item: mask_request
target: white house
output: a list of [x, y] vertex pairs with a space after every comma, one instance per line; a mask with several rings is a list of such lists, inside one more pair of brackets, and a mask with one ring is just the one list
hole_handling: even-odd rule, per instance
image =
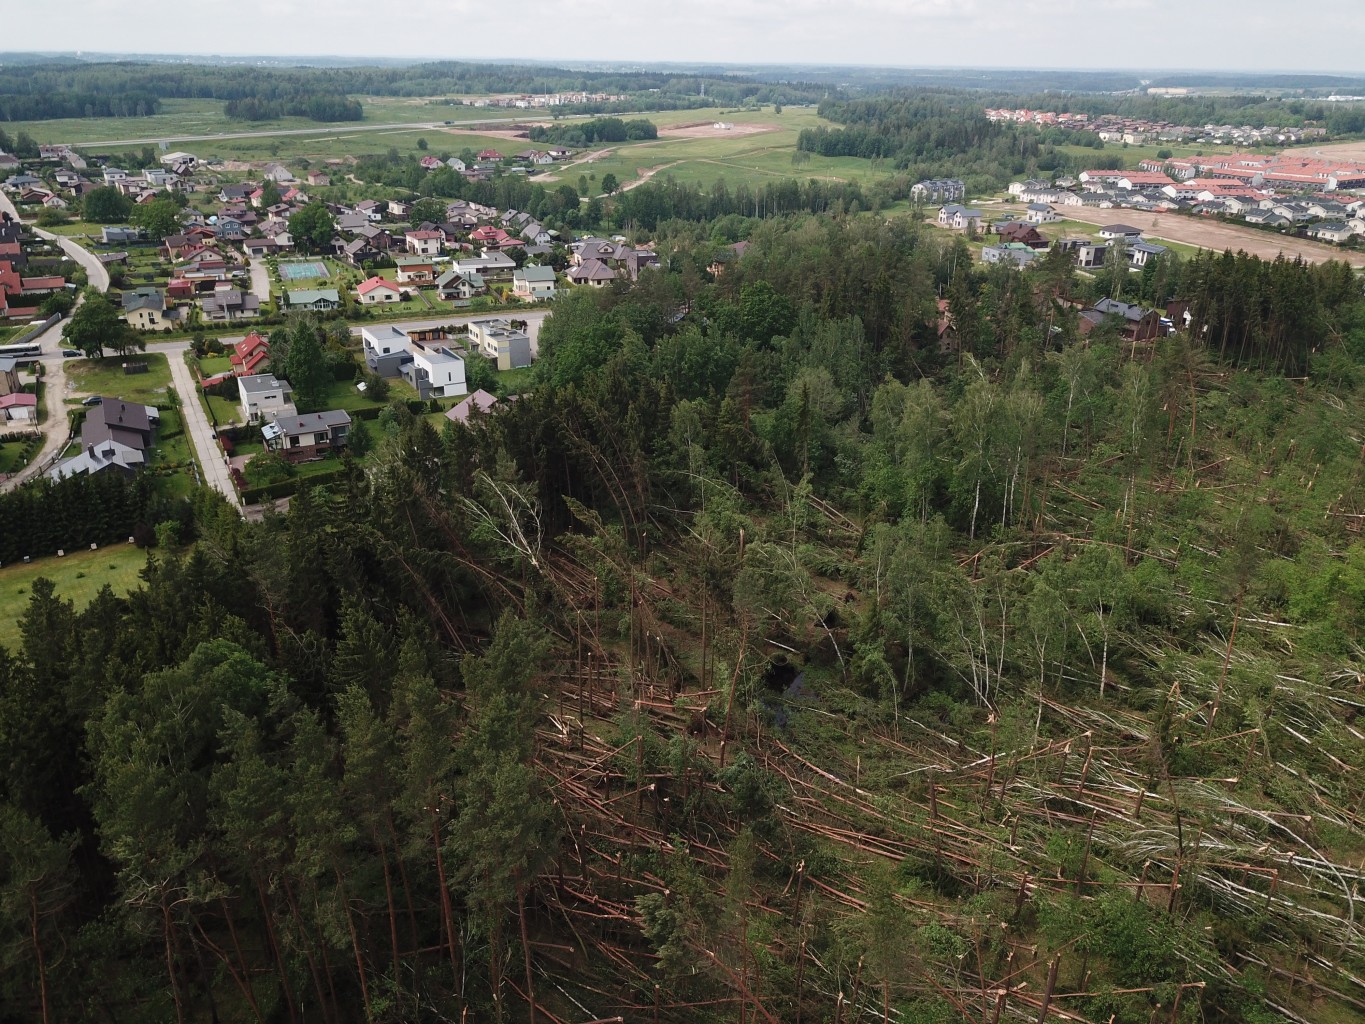
[[1032, 203], [1027, 206], [1025, 219], [1027, 223], [1036, 224], [1052, 222], [1059, 219], [1057, 214], [1050, 205], [1043, 203]]
[[938, 218], [939, 225], [957, 230], [967, 230], [980, 231], [984, 217], [981, 211], [954, 204], [943, 206], [939, 211]]
[[357, 287], [357, 296], [362, 305], [374, 305], [400, 302], [402, 297], [401, 289], [394, 283], [377, 276], [365, 281]]
[[281, 415], [289, 416], [296, 415], [297, 411], [292, 401], [292, 389], [287, 381], [278, 379], [272, 373], [237, 377], [240, 403], [245, 421], [251, 425]]
[[415, 341], [409, 341], [409, 350], [412, 355], [412, 363], [403, 369], [403, 373], [418, 391], [420, 397], [455, 397], [467, 393], [465, 366], [464, 359], [443, 345], [428, 345]]

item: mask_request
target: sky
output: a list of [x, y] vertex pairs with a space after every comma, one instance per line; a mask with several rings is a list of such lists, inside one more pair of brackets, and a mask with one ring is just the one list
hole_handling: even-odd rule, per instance
[[0, 16], [0, 50], [84, 50], [103, 52], [406, 57], [506, 61], [512, 59], [846, 64], [913, 67], [937, 66], [1022, 68], [1272, 70], [1365, 73], [1365, 0], [1315, 0], [1307, 17], [1282, 0], [651, 0], [597, 5], [574, 0], [407, 0], [394, 4], [363, 0], [235, 0], [223, 4], [196, 0], [68, 0], [59, 19]]

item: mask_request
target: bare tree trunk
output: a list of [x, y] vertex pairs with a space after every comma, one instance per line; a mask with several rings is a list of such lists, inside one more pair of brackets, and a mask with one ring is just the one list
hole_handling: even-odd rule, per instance
[[526, 989], [529, 1017], [529, 1024], [536, 1024], [537, 1019], [532, 976], [532, 969], [530, 945], [526, 922], [525, 899], [524, 887], [519, 885], [517, 891], [517, 898], [519, 922], [523, 955]]
[[30, 889], [30, 922], [31, 934], [39, 980], [42, 1020], [44, 1024], [50, 1024], [50, 1014], [45, 962], [39, 931], [40, 917], [35, 893]]

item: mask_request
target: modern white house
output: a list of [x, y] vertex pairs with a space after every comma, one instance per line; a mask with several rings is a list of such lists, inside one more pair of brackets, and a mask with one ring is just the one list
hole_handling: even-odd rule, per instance
[[463, 358], [444, 345], [436, 344], [426, 344], [409, 339], [409, 350], [413, 361], [403, 366], [402, 373], [418, 392], [420, 398], [439, 397], [456, 397], [467, 393], [465, 363]]
[[271, 419], [277, 416], [294, 416], [297, 412], [292, 400], [292, 389], [287, 381], [278, 379], [272, 374], [259, 374], [237, 378], [241, 408], [246, 422], [252, 424]]

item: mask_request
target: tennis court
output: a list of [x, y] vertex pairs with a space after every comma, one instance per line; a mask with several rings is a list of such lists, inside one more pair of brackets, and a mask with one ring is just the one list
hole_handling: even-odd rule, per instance
[[278, 265], [279, 272], [282, 278], [290, 281], [303, 279], [326, 278], [330, 276], [327, 266], [322, 261], [305, 261], [303, 262], [283, 262]]

